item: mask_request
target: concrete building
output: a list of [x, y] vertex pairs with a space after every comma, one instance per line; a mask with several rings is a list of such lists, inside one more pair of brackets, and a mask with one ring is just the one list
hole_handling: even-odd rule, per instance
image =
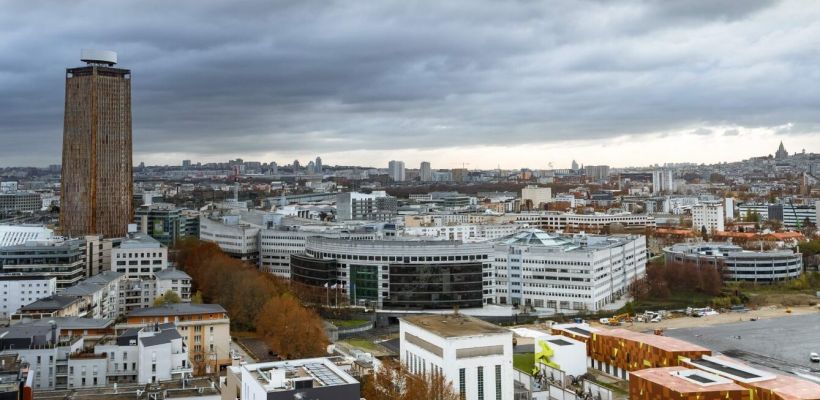
[[730, 243], [710, 243], [693, 244], [683, 243], [664, 248], [665, 258], [667, 265], [674, 263], [685, 263], [703, 266], [719, 266], [726, 280], [762, 283], [772, 283], [797, 278], [802, 274], [803, 270], [802, 254], [793, 252], [789, 250], [763, 251], [749, 251]]
[[354, 304], [369, 304], [373, 307], [389, 309], [414, 309], [437, 308], [451, 309], [455, 306], [466, 308], [482, 306], [482, 276], [485, 264], [490, 262], [491, 245], [484, 243], [471, 244], [453, 241], [389, 240], [353, 240], [312, 237], [307, 239], [305, 254], [291, 256], [291, 281], [298, 284], [321, 288], [338, 285]]
[[725, 400], [749, 400], [749, 391], [731, 380], [705, 371], [677, 366], [639, 370], [630, 373], [629, 398], [636, 400], [671, 399]]
[[125, 274], [121, 272], [111, 271], [107, 271], [80, 282], [76, 285], [63, 289], [62, 296], [74, 296], [82, 299], [87, 308], [86, 317], [100, 319], [116, 319], [120, 314], [121, 288], [125, 286], [127, 280]]
[[413, 373], [424, 375], [431, 374], [443, 375], [453, 386], [463, 400], [493, 399], [513, 400], [512, 332], [508, 330], [473, 317], [457, 314], [431, 315], [410, 316], [400, 319], [400, 360]]
[[552, 202], [552, 195], [551, 188], [545, 187], [540, 187], [533, 185], [529, 185], [529, 186], [522, 188], [521, 197], [522, 208], [526, 207], [528, 209], [540, 209], [542, 205]]
[[547, 231], [577, 232], [583, 232], [597, 234], [608, 232], [614, 226], [643, 231], [646, 227], [655, 227], [655, 219], [652, 215], [642, 214], [621, 213], [611, 214], [598, 213], [592, 214], [582, 214], [551, 212], [537, 212], [525, 213], [514, 214], [516, 223], [529, 225], [529, 226]]
[[12, 314], [16, 313], [21, 307], [41, 299], [52, 296], [56, 293], [56, 277], [34, 276], [28, 276], [20, 274], [0, 274], [0, 286], [2, 286], [2, 297], [0, 297], [0, 320], [6, 321], [10, 320]]
[[213, 373], [231, 364], [230, 347], [229, 318], [224, 308], [216, 304], [204, 304], [179, 303], [135, 310], [128, 314], [124, 324], [118, 325], [117, 329], [126, 328], [140, 328], [155, 324], [174, 323], [188, 350], [190, 361], [195, 375], [204, 375]]
[[124, 274], [129, 279], [149, 280], [154, 278], [154, 273], [161, 271], [167, 268], [168, 264], [168, 249], [155, 239], [145, 234], [131, 234], [120, 242], [120, 246], [112, 251], [113, 270]]
[[328, 358], [310, 358], [293, 360], [239, 365], [228, 367], [225, 385], [222, 389], [222, 400], [286, 400], [299, 399], [322, 400], [360, 400], [360, 385], [358, 381]]
[[336, 200], [337, 213], [336, 217], [338, 221], [361, 220], [386, 221], [391, 219], [396, 216], [398, 207], [396, 199], [387, 195], [385, 191], [375, 191], [369, 194], [354, 192], [337, 193]]
[[423, 161], [420, 165], [420, 170], [419, 174], [421, 182], [429, 182], [433, 181], [433, 176], [430, 162]]
[[729, 197], [724, 199], [725, 211], [725, 218], [727, 222], [729, 222], [734, 221], [735, 217], [735, 211], [734, 213], [735, 203], [735, 199], [731, 197]]
[[536, 308], [547, 308], [558, 312], [571, 311], [598, 311], [604, 306], [613, 302], [626, 293], [631, 284], [645, 275], [646, 261], [646, 238], [640, 235], [597, 236], [580, 234], [572, 235], [551, 234], [537, 229], [529, 229], [518, 233], [494, 245], [491, 269], [487, 271], [484, 298], [486, 303], [525, 305]]
[[13, 399], [20, 400], [33, 400], [34, 396], [31, 384], [32, 378], [30, 374], [30, 365], [19, 358], [19, 355], [15, 353], [9, 353], [0, 355], [0, 393], [0, 397], [11, 400]]
[[53, 238], [53, 230], [47, 228], [39, 225], [10, 225], [0, 224], [0, 248], [10, 246], [21, 245], [29, 241], [36, 240], [48, 240]]
[[585, 174], [587, 178], [595, 182], [604, 182], [608, 180], [609, 176], [609, 166], [605, 165], [586, 165], [585, 168]]
[[53, 239], [41, 241], [28, 241], [23, 244], [0, 248], [0, 264], [3, 273], [21, 273], [25, 275], [35, 275], [56, 278], [58, 292], [65, 288], [76, 284], [86, 276], [86, 242], [81, 239]]
[[700, 232], [705, 228], [706, 232], [711, 234], [712, 233], [725, 230], [724, 205], [717, 202], [703, 202], [692, 207], [692, 211], [693, 231]]
[[147, 201], [144, 204], [136, 208], [134, 222], [137, 226], [137, 230], [142, 233], [150, 236], [166, 246], [172, 246], [176, 244], [178, 240], [187, 236], [185, 229], [186, 222], [182, 213], [183, 209], [172, 204], [166, 203], [155, 203]]
[[258, 239], [261, 226], [242, 221], [241, 215], [237, 215], [213, 213], [214, 214], [202, 215], [199, 220], [199, 238], [204, 241], [216, 243], [222, 251], [234, 258], [236, 258], [254, 265], [258, 265], [259, 253]]
[[389, 175], [391, 179], [396, 182], [401, 182], [405, 180], [405, 163], [402, 161], [391, 160], [388, 165]]
[[165, 295], [169, 291], [176, 293], [180, 298], [182, 302], [191, 302], [191, 277], [186, 273], [175, 268], [168, 268], [154, 273], [156, 288], [156, 297], [160, 297]]
[[14, 191], [12, 192], [0, 192], [0, 216], [7, 215], [13, 215], [17, 213], [31, 213], [38, 211], [42, 208], [42, 199], [40, 194], [34, 192], [22, 191]]
[[60, 295], [54, 295], [42, 298], [19, 308], [15, 313], [11, 315], [11, 325], [23, 321], [42, 319], [49, 319], [57, 317], [87, 317], [89, 313], [90, 305], [84, 298], [71, 295], [66, 296]]
[[131, 71], [113, 67], [117, 60], [116, 52], [83, 50], [82, 59], [88, 66], [66, 69], [65, 111], [62, 162], [60, 225], [63, 234], [73, 236], [100, 234], [106, 237], [121, 237], [127, 234], [127, 225], [133, 220], [132, 197], [133, 190], [132, 155]]
[[[154, 325], [132, 330], [127, 330], [119, 336], [101, 336], [96, 340], [86, 342], [86, 335], [75, 334], [84, 328], [95, 328], [100, 320], [86, 319], [58, 319], [44, 323], [40, 321], [12, 326], [0, 331], [0, 354], [16, 354], [31, 365], [32, 387], [37, 390], [101, 388], [117, 382], [146, 384], [179, 379], [191, 373], [186, 346], [172, 324]], [[70, 325], [74, 329], [64, 329], [64, 324]]]
[[656, 194], [667, 194], [674, 193], [677, 189], [675, 184], [673, 171], [670, 169], [660, 169], [652, 172], [652, 192]]

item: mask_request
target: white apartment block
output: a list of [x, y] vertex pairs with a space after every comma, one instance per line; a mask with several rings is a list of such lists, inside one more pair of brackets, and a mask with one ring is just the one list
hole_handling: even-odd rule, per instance
[[522, 188], [521, 202], [522, 206], [530, 202], [533, 209], [538, 209], [543, 204], [552, 202], [552, 195], [551, 188], [547, 187], [540, 187], [533, 185], [529, 185], [529, 186]]
[[612, 303], [625, 293], [633, 282], [645, 275], [646, 260], [646, 237], [639, 235], [595, 236], [582, 234], [570, 235], [551, 234], [535, 229], [519, 232], [508, 239], [495, 244], [492, 265], [486, 270], [484, 303], [509, 304], [518, 304], [539, 308], [551, 309], [556, 312], [571, 311], [597, 311], [607, 304]]
[[153, 273], [166, 269], [168, 264], [168, 250], [160, 242], [145, 234], [133, 234], [127, 238], [124, 238], [118, 248], [112, 249], [111, 256], [113, 265], [112, 270], [123, 273], [129, 279], [153, 279]]
[[388, 165], [389, 173], [390, 178], [394, 181], [400, 182], [405, 180], [405, 163], [402, 161], [391, 160]]
[[400, 319], [400, 360], [413, 373], [424, 375], [443, 375], [464, 400], [513, 400], [514, 391], [512, 357], [512, 332], [498, 326], [468, 316], [457, 314], [445, 314], [443, 315], [430, 315], [410, 316]]
[[5, 321], [9, 321], [11, 316], [21, 307], [43, 298], [56, 294], [56, 277], [34, 276], [28, 276], [20, 274], [0, 274], [0, 286], [2, 286], [2, 297], [0, 297], [0, 320]]
[[[61, 319], [53, 324], [43, 321], [16, 325], [3, 329], [0, 334], [0, 354], [18, 354], [20, 358], [31, 365], [32, 387], [37, 390], [72, 389], [102, 387], [119, 382], [146, 384], [181, 378], [190, 375], [192, 370], [188, 358], [187, 348], [173, 324], [157, 325], [126, 331], [118, 337], [106, 337], [87, 348], [83, 337], [64, 333], [60, 326]], [[69, 323], [76, 325], [85, 319], [71, 319]], [[99, 320], [88, 319], [90, 328]], [[73, 326], [68, 332], [75, 332], [80, 328]]]
[[176, 293], [180, 298], [182, 302], [191, 302], [191, 277], [186, 273], [175, 268], [168, 268], [155, 273], [156, 293], [155, 298], [163, 295], [169, 291]]
[[669, 169], [660, 169], [652, 172], [653, 177], [652, 181], [653, 185], [653, 193], [657, 194], [662, 193], [672, 193], [676, 191], [676, 184], [675, 184], [673, 171]]
[[704, 202], [692, 207], [693, 230], [700, 232], [705, 228], [708, 233], [725, 230], [724, 211], [724, 205], [719, 202]]
[[89, 308], [87, 318], [106, 319], [116, 319], [120, 314], [120, 289], [126, 286], [127, 279], [124, 273], [115, 271], [106, 271], [81, 282], [75, 285], [64, 289], [61, 294], [65, 296], [72, 296], [82, 298]]

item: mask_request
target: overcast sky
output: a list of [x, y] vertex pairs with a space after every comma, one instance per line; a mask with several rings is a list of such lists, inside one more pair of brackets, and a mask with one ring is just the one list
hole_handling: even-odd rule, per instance
[[427, 159], [436, 168], [456, 167], [567, 168], [572, 158], [581, 163], [626, 166], [668, 162], [717, 162], [773, 153], [781, 139], [789, 151], [820, 151], [820, 3], [813, 1], [715, 0], [693, 1], [354, 1], [38, 1], [0, 0], [0, 166], [59, 164], [62, 134], [65, 68], [78, 66], [81, 47], [117, 50], [121, 67], [132, 69], [134, 163], [175, 164], [181, 160], [218, 161], [237, 158], [284, 164], [321, 155], [325, 164], [386, 166], [389, 159], [405, 160], [410, 168]]

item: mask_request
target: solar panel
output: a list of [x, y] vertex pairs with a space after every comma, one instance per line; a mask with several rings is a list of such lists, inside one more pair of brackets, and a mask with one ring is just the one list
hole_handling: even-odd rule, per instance
[[325, 386], [341, 385], [348, 383], [340, 377], [336, 373], [329, 369], [326, 365], [319, 363], [309, 363], [304, 365], [304, 368], [314, 376], [318, 380]]
[[687, 377], [688, 378], [704, 384], [712, 383], [716, 381], [713, 380], [708, 378], [701, 375], [695, 374], [691, 374], [685, 377]]

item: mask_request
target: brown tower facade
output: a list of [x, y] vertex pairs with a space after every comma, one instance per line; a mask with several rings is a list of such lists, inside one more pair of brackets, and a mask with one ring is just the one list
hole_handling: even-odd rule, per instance
[[132, 155], [131, 76], [130, 70], [113, 67], [116, 62], [116, 53], [84, 50], [82, 59], [88, 66], [67, 69], [66, 78], [61, 190], [60, 224], [63, 235], [74, 236], [100, 234], [106, 237], [126, 237], [128, 224], [133, 221], [132, 195], [133, 191]]

